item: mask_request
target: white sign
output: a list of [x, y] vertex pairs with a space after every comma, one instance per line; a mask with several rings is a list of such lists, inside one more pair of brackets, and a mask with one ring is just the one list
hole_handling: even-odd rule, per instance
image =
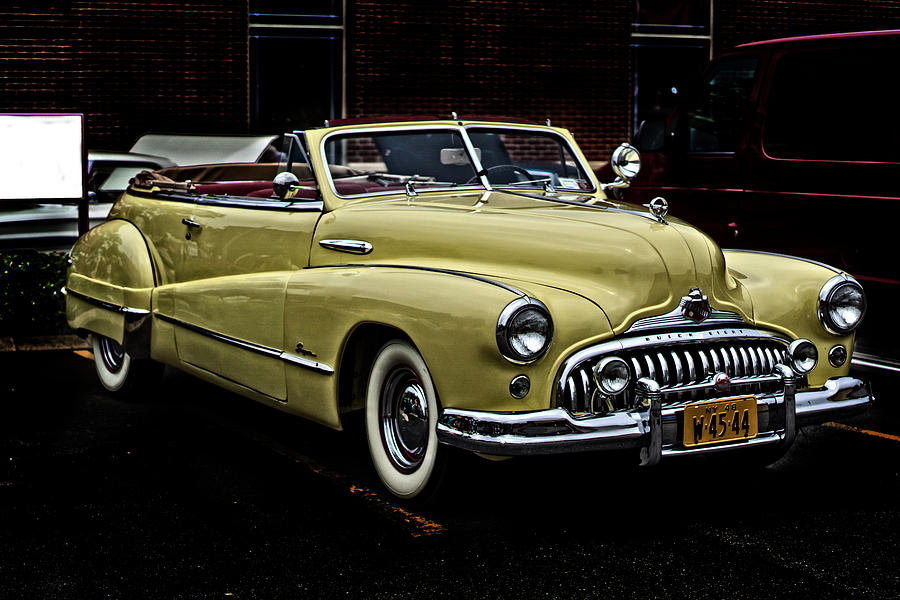
[[0, 200], [76, 200], [82, 197], [85, 173], [83, 139], [83, 115], [63, 114], [0, 114]]

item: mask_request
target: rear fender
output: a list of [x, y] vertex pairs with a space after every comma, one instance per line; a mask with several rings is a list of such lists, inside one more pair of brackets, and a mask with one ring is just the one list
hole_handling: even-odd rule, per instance
[[111, 338], [124, 345], [126, 350], [135, 358], [149, 357], [149, 342], [151, 294], [155, 281], [154, 270], [144, 238], [135, 226], [125, 220], [110, 220], [89, 231], [77, 241], [71, 252], [71, 261], [66, 278], [66, 313], [69, 326], [76, 331], [95, 333]]

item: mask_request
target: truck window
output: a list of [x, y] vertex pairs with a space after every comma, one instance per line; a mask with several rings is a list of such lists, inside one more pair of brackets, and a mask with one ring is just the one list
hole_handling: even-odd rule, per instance
[[777, 61], [767, 104], [767, 115], [763, 133], [763, 146], [768, 155], [777, 158], [842, 161], [900, 162], [900, 125], [895, 115], [894, 79], [890, 68], [900, 60], [900, 48], [879, 48], [867, 47], [799, 52], [784, 55]]
[[708, 71], [687, 112], [687, 120], [689, 136], [689, 150], [693, 152], [734, 152], [737, 148], [740, 132], [750, 95], [752, 91], [758, 63], [758, 57], [736, 57], [723, 59]]

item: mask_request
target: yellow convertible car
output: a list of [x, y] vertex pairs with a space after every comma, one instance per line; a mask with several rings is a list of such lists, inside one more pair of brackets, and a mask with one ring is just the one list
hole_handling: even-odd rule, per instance
[[408, 499], [434, 490], [449, 445], [492, 457], [628, 449], [643, 466], [687, 455], [715, 453], [770, 463], [790, 447], [799, 426], [864, 409], [872, 399], [868, 384], [848, 374], [854, 333], [866, 310], [862, 288], [852, 277], [823, 264], [765, 253], [721, 250], [703, 233], [670, 215], [664, 198], [639, 207], [615, 199], [640, 167], [638, 152], [624, 144], [612, 155], [616, 181], [600, 184], [568, 131], [543, 124], [453, 116], [449, 119], [347, 120], [287, 135], [281, 163], [175, 167], [137, 176], [101, 225], [86, 233], [73, 248], [67, 282], [67, 314], [70, 327], [92, 337], [97, 372], [106, 389], [125, 394], [167, 364], [261, 402], [339, 430], [346, 412], [362, 410], [374, 468], [389, 492]]

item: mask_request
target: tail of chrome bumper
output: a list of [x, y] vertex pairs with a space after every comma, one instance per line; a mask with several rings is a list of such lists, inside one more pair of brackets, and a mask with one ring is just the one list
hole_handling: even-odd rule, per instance
[[441, 415], [437, 429], [438, 439], [442, 443], [472, 451], [505, 456], [567, 453], [585, 451], [627, 449], [640, 450], [641, 465], [652, 465], [669, 456], [727, 451], [752, 446], [782, 444], [786, 446], [793, 442], [797, 425], [810, 424], [863, 411], [873, 399], [868, 384], [854, 377], [843, 377], [830, 380], [819, 390], [795, 392], [793, 373], [785, 367], [780, 373], [784, 383], [783, 394], [758, 398], [760, 433], [752, 440], [730, 442], [718, 445], [684, 448], [678, 438], [678, 424], [683, 414], [683, 405], [663, 408], [659, 388], [653, 380], [643, 379], [638, 382], [638, 398], [634, 409], [597, 416], [577, 417], [561, 408], [522, 413], [497, 413], [448, 409]]

